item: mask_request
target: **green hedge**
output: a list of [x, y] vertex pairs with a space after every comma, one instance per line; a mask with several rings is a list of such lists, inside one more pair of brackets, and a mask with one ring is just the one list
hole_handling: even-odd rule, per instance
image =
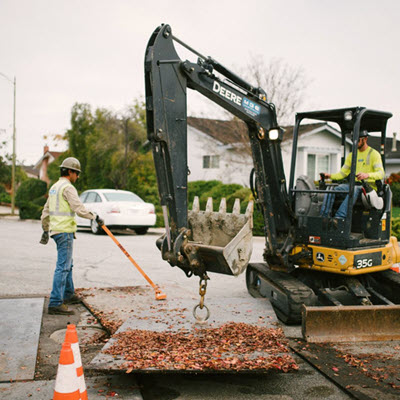
[[40, 219], [43, 208], [46, 201], [47, 185], [44, 181], [37, 179], [33, 178], [29, 178], [21, 184], [17, 191], [16, 196], [16, 205], [19, 209], [20, 219]]
[[[193, 181], [188, 183], [188, 210], [192, 209], [193, 201], [195, 196], [199, 196], [200, 205], [200, 209], [204, 211], [208, 197], [212, 197], [214, 210], [218, 210], [221, 199], [225, 197], [227, 202], [227, 211], [231, 212], [236, 198], [239, 198], [241, 203], [241, 212], [244, 213], [250, 200], [254, 200], [250, 189], [237, 184], [223, 184], [222, 182], [215, 180], [210, 181]], [[253, 235], [260, 236], [264, 236], [264, 227], [262, 215], [255, 206], [254, 208], [253, 223], [254, 221]], [[157, 227], [164, 227], [164, 222], [162, 212], [157, 210]]]
[[400, 183], [396, 182], [393, 182], [390, 186], [392, 193], [392, 202], [393, 206], [400, 206]]
[[[251, 190], [238, 184], [223, 184], [222, 182], [214, 180], [215, 181], [199, 181], [189, 182], [188, 186], [189, 196], [189, 210], [192, 206], [193, 200], [196, 195], [199, 197], [200, 202], [200, 206], [204, 211], [208, 197], [213, 197], [213, 202], [214, 210], [218, 210], [221, 199], [225, 196], [227, 203], [227, 211], [231, 212], [236, 198], [239, 198], [241, 203], [241, 212], [244, 213], [250, 200], [254, 200]], [[264, 236], [264, 227], [262, 215], [254, 206], [254, 211], [253, 220], [254, 224], [253, 231], [253, 235], [260, 236]]]
[[10, 194], [7, 193], [5, 188], [4, 186], [0, 184], [0, 203], [11, 203], [11, 198]]
[[391, 231], [391, 235], [397, 237], [400, 241], [400, 218], [392, 218], [392, 224]]

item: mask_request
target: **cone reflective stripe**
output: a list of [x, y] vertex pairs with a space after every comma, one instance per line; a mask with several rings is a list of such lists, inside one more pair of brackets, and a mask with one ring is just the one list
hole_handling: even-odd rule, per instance
[[80, 395], [82, 400], [88, 400], [87, 392], [82, 364], [76, 327], [74, 324], [67, 325], [67, 329], [65, 338], [65, 342], [71, 342], [71, 347], [75, 361], [76, 373], [78, 379], [78, 383]]
[[80, 400], [81, 397], [79, 391], [78, 382], [71, 343], [65, 342], [62, 346], [60, 354], [59, 365], [58, 367], [53, 400]]

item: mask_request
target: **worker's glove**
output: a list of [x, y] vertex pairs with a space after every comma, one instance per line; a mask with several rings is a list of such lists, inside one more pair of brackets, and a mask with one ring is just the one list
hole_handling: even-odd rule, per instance
[[98, 216], [97, 214], [95, 219], [97, 223], [100, 227], [104, 225], [104, 220], [99, 217], [99, 214]]
[[40, 244], [46, 245], [48, 243], [49, 239], [49, 233], [48, 231], [44, 231], [42, 234], [40, 242]]

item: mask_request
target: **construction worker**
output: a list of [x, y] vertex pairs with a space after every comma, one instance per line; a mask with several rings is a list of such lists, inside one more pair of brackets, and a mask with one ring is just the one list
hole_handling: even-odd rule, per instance
[[71, 315], [75, 312], [69, 309], [67, 304], [75, 304], [80, 301], [79, 297], [74, 293], [74, 288], [72, 272], [73, 264], [73, 242], [77, 228], [77, 225], [74, 217], [75, 213], [81, 217], [95, 220], [100, 227], [104, 224], [103, 220], [97, 215], [87, 210], [80, 200], [76, 189], [72, 184], [76, 182], [81, 171], [80, 161], [73, 157], [69, 157], [64, 160], [60, 166], [60, 179], [49, 189], [49, 196], [43, 210], [41, 217], [43, 232], [40, 244], [47, 244], [50, 235], [55, 242], [57, 247], [57, 261], [53, 280], [53, 284], [48, 309], [49, 314]]
[[[365, 180], [375, 191], [377, 188], [375, 181], [384, 179], [385, 174], [380, 154], [374, 149], [368, 146], [368, 130], [364, 130], [360, 132], [357, 149], [356, 180], [359, 181]], [[343, 180], [350, 174], [352, 159], [352, 152], [346, 158], [345, 162], [340, 171], [334, 174], [324, 173], [325, 178], [330, 178], [333, 180]], [[328, 217], [331, 211], [335, 198], [335, 194], [326, 194], [323, 203], [321, 210], [321, 216]], [[335, 218], [346, 218], [347, 215], [349, 194], [347, 195], [335, 214]], [[361, 184], [354, 187], [353, 201], [353, 205], [357, 200], [362, 188]], [[349, 183], [344, 183], [334, 187], [334, 191], [349, 191]]]

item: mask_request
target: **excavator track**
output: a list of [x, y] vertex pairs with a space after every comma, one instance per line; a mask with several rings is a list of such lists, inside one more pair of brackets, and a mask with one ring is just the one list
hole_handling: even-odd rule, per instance
[[246, 283], [249, 293], [254, 297], [265, 297], [269, 299], [279, 319], [286, 324], [297, 324], [301, 323], [301, 312], [303, 304], [311, 306], [317, 304], [317, 297], [312, 289], [291, 275], [284, 273], [275, 271], [271, 271], [266, 263], [252, 263], [248, 265], [246, 273]]
[[385, 293], [385, 296], [391, 300], [394, 304], [400, 304], [400, 274], [392, 270], [386, 270], [372, 275], [371, 278], [377, 283], [372, 283], [371, 286], [373, 286], [375, 290], [379, 290]]
[[[246, 273], [246, 283], [249, 293], [254, 297], [265, 297], [269, 299], [279, 319], [286, 324], [300, 324], [302, 321], [302, 312], [303, 306], [319, 308], [323, 310], [327, 304], [326, 301], [331, 300], [330, 306], [336, 306], [343, 310], [348, 306], [364, 307], [356, 303], [344, 304], [334, 298], [326, 288], [310, 287], [299, 279], [305, 278], [306, 281], [310, 282], [310, 275], [315, 271], [300, 271], [296, 277], [290, 274], [276, 271], [271, 271], [266, 263], [254, 263], [248, 265]], [[400, 304], [400, 274], [388, 269], [387, 271], [379, 272], [371, 275], [367, 282], [367, 288], [372, 294], [373, 304], [378, 304], [380, 307]], [[316, 279], [318, 275], [316, 272]]]

